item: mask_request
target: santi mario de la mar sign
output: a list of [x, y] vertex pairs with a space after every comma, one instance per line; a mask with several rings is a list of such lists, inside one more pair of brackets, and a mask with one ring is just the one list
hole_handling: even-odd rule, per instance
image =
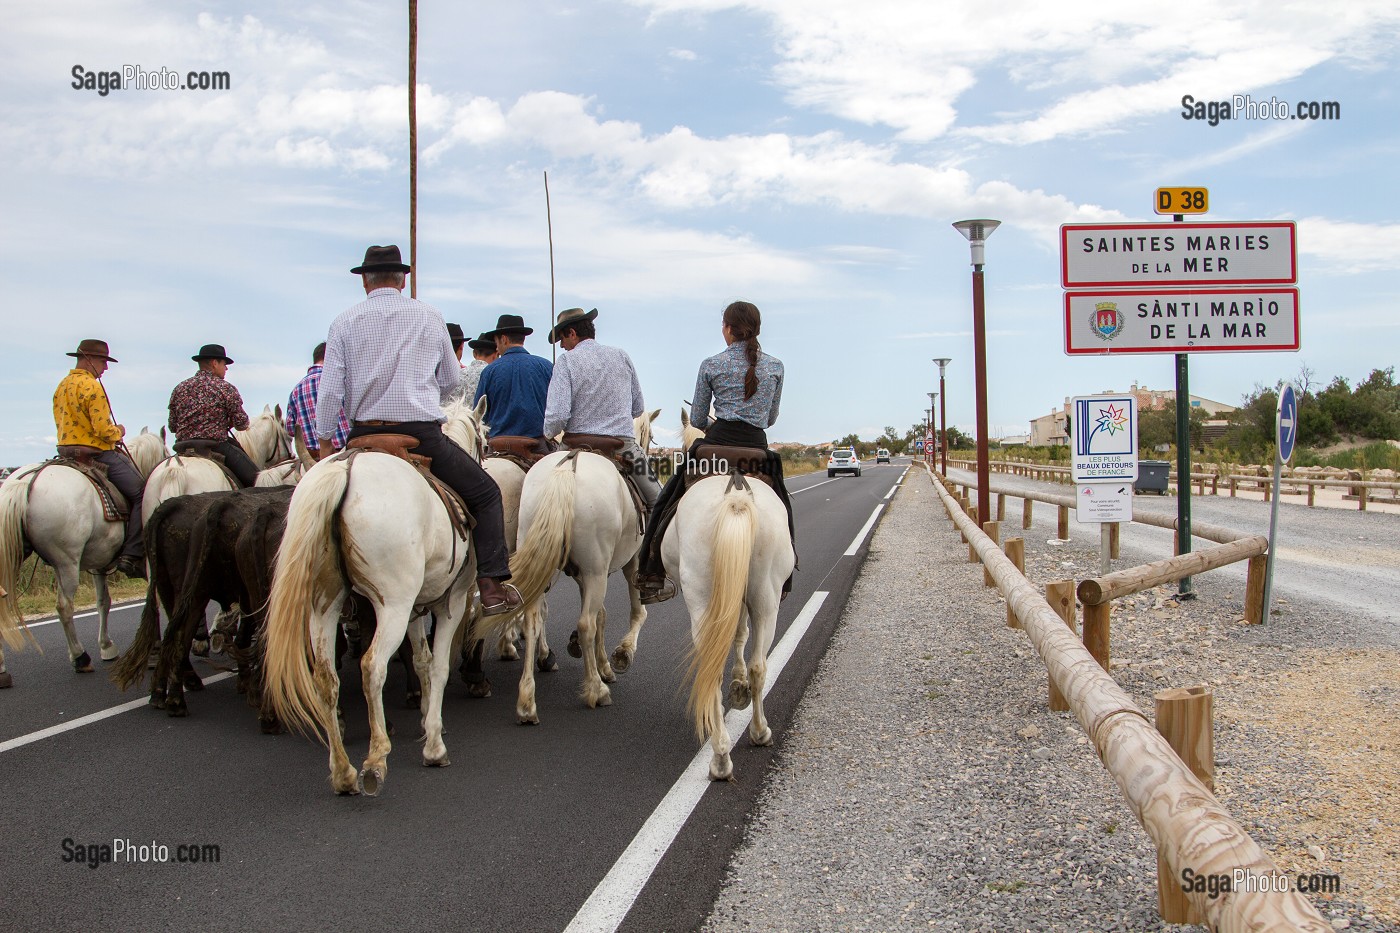
[[1296, 231], [1294, 222], [1195, 222], [1187, 224], [1142, 223], [1061, 225], [1062, 287], [1067, 288], [1110, 286], [1137, 286], [1288, 285], [1297, 282]]
[[1296, 288], [1231, 288], [1227, 289], [1085, 290], [1064, 292], [1065, 352], [1070, 355], [1125, 353], [1184, 353], [1234, 351], [1297, 351], [1300, 346], [1298, 292]]

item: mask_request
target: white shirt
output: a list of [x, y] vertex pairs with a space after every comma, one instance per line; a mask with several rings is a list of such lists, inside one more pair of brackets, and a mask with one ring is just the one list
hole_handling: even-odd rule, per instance
[[590, 338], [581, 342], [557, 359], [549, 386], [544, 421], [544, 436], [553, 437], [561, 431], [631, 438], [634, 432], [633, 419], [643, 412], [645, 405], [634, 365], [626, 352], [618, 348], [600, 344]]
[[317, 406], [317, 436], [328, 437], [335, 431], [338, 407], [342, 405], [351, 422], [370, 420], [401, 421], [445, 421], [440, 404], [460, 383], [460, 369], [442, 314], [433, 306], [404, 296], [399, 289], [384, 287], [372, 290], [367, 297], [338, 316], [330, 326]]

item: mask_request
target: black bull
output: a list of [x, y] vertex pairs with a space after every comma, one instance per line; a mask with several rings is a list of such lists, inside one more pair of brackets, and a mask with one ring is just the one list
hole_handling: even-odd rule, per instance
[[[175, 716], [187, 715], [186, 691], [204, 688], [190, 661], [189, 650], [211, 600], [227, 612], [236, 603], [241, 611], [238, 633], [228, 654], [238, 663], [238, 689], [259, 712], [260, 725], [265, 733], [281, 731], [275, 716], [263, 700], [261, 676], [261, 638], [276, 556], [281, 541], [293, 488], [285, 486], [179, 496], [160, 505], [144, 529], [150, 584], [137, 636], [113, 670], [112, 678], [124, 689], [140, 680], [159, 636], [159, 610], [163, 607], [169, 620], [152, 680], [151, 704]], [[361, 595], [346, 603], [347, 615], [358, 623], [361, 644], [369, 642], [374, 630], [374, 609]], [[421, 690], [412, 662], [410, 646], [406, 640], [399, 651], [408, 677], [407, 706], [416, 709]], [[347, 647], [342, 631], [337, 640], [337, 663]], [[480, 671], [481, 645], [477, 645], [472, 667]], [[489, 683], [473, 695], [489, 695]]]

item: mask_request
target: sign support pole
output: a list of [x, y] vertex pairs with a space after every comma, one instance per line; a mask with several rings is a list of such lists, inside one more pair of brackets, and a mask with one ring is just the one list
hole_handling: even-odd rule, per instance
[[[1177, 494], [1178, 517], [1177, 521], [1178, 555], [1189, 554], [1192, 549], [1191, 516], [1191, 459], [1189, 426], [1190, 404], [1188, 361], [1190, 355], [1178, 352], [1175, 357], [1176, 387], [1175, 391], [1176, 409], [1177, 456], [1178, 487]], [[1189, 575], [1178, 581], [1178, 599], [1195, 599], [1193, 580]], [[1172, 222], [1184, 223], [1184, 214], [1175, 214]]]
[[1101, 538], [1100, 545], [1101, 549], [1100, 572], [1101, 576], [1105, 576], [1109, 574], [1111, 570], [1110, 562], [1111, 536], [1111, 523], [1107, 522], [1100, 523], [1101, 533]]
[[1272, 585], [1282, 466], [1286, 461], [1290, 461], [1299, 435], [1299, 417], [1296, 393], [1291, 384], [1285, 383], [1280, 389], [1276, 425], [1276, 453], [1273, 474], [1271, 513], [1269, 531], [1269, 543], [1263, 592], [1261, 621], [1268, 621], [1271, 609]]

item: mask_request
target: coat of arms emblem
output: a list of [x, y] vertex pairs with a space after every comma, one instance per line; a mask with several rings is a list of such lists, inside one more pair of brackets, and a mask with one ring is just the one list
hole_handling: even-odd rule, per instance
[[1090, 318], [1091, 327], [1096, 336], [1105, 341], [1111, 341], [1123, 330], [1125, 323], [1124, 317], [1115, 302], [1104, 301], [1096, 303], [1094, 311]]

